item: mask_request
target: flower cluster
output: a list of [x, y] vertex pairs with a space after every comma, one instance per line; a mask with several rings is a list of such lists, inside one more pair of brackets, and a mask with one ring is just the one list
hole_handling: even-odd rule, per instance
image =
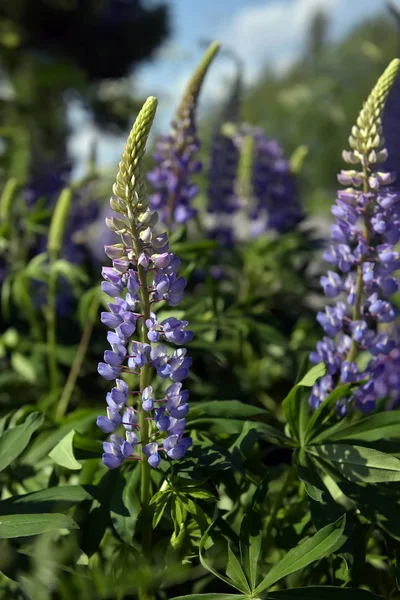
[[[233, 126], [233, 133], [222, 133], [216, 139], [215, 150], [210, 168], [209, 212], [215, 215], [216, 223], [212, 231], [223, 231], [227, 240], [232, 239], [234, 225], [232, 215], [241, 212], [250, 220], [250, 232], [255, 237], [268, 230], [283, 233], [288, 232], [304, 218], [298, 193], [296, 179], [290, 169], [289, 162], [284, 158], [282, 149], [276, 140], [268, 138], [262, 129], [245, 124]], [[242, 184], [241, 162], [244, 166], [243, 174], [246, 181]], [[225, 233], [230, 228], [231, 232], [230, 237]], [[220, 239], [224, 239], [222, 235], [216, 235]], [[212, 188], [216, 189], [219, 194], [213, 192]], [[219, 138], [225, 138], [224, 144]]]
[[[364, 382], [355, 390], [352, 399], [359, 408], [366, 411], [373, 408], [377, 397], [381, 395], [376, 383], [385, 367], [385, 362], [382, 357], [389, 354], [396, 345], [393, 335], [386, 324], [394, 322], [397, 311], [389, 298], [399, 289], [395, 274], [400, 267], [400, 254], [394, 249], [400, 238], [400, 195], [390, 184], [394, 181], [395, 174], [378, 169], [379, 165], [387, 160], [387, 152], [383, 147], [381, 117], [386, 98], [400, 68], [400, 61], [396, 60], [391, 63], [375, 87], [360, 114], [349, 140], [351, 150], [343, 153], [344, 160], [352, 165], [360, 165], [359, 170], [351, 169], [340, 173], [337, 180], [347, 188], [338, 192], [338, 198], [332, 210], [337, 222], [332, 226], [331, 234], [333, 243], [323, 257], [337, 271], [331, 270], [320, 280], [325, 293], [330, 298], [338, 298], [336, 305], [327, 307], [324, 312], [320, 312], [317, 317], [326, 334], [310, 357], [313, 363], [325, 362], [328, 373], [314, 386], [310, 399], [311, 406], [315, 409], [338, 383]], [[370, 359], [366, 367], [360, 367], [356, 360], [360, 352], [366, 352]], [[346, 411], [346, 402], [342, 402], [341, 410]]]
[[[110, 347], [104, 354], [104, 362], [99, 362], [98, 371], [105, 379], [115, 381], [115, 385], [107, 395], [107, 416], [100, 416], [96, 422], [104, 432], [111, 433], [121, 426], [125, 431], [125, 438], [113, 432], [109, 441], [104, 443], [103, 463], [110, 468], [116, 468], [126, 459], [146, 460], [153, 467], [159, 466], [161, 450], [172, 459], [181, 459], [191, 444], [191, 438], [183, 437], [188, 409], [188, 392], [182, 389], [182, 381], [188, 376], [191, 361], [182, 345], [192, 340], [193, 332], [186, 330], [188, 322], [170, 316], [160, 322], [150, 308], [160, 301], [174, 307], [182, 300], [186, 283], [184, 278], [177, 275], [180, 264], [179, 258], [169, 250], [167, 233], [157, 235], [154, 230], [158, 217], [149, 207], [139, 169], [145, 143], [156, 108], [156, 98], [149, 98], [140, 112], [125, 148], [111, 202], [112, 209], [122, 218], [111, 217], [107, 222], [110, 229], [121, 236], [122, 242], [105, 247], [105, 252], [112, 260], [112, 267], [103, 267], [102, 290], [114, 299], [109, 304], [109, 311], [102, 313], [101, 320], [110, 330], [107, 336]], [[154, 370], [161, 379], [172, 381], [164, 393], [157, 398], [150, 381], [151, 374]], [[122, 377], [124, 373], [140, 377], [140, 390], [130, 391]], [[171, 352], [163, 342], [180, 346]], [[141, 335], [135, 340], [135, 332]]]
[[197, 156], [200, 145], [196, 130], [196, 113], [197, 101], [201, 86], [209, 66], [220, 46], [214, 42], [210, 47], [190, 81], [172, 124], [170, 134], [159, 137], [154, 155], [156, 166], [147, 176], [155, 191], [150, 198], [150, 207], [158, 212], [160, 219], [170, 225], [177, 223], [184, 224], [198, 213], [193, 206], [193, 201], [198, 192], [198, 185], [192, 181], [193, 175], [201, 171], [202, 165]]
[[242, 124], [235, 137], [235, 141], [239, 152], [243, 147], [244, 141], [248, 135], [253, 138], [253, 154], [251, 180], [252, 188], [252, 197], [248, 212], [249, 219], [257, 224], [254, 229], [255, 233], [268, 230], [272, 230], [282, 233], [289, 231], [301, 221], [303, 217], [302, 209], [299, 199], [295, 176], [291, 173], [289, 162], [284, 158], [282, 149], [277, 141], [267, 137], [262, 129]]

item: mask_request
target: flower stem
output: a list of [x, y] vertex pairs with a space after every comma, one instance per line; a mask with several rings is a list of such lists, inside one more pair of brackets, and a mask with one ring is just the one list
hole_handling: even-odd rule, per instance
[[[353, 308], [353, 313], [352, 317], [354, 321], [361, 319], [361, 310], [363, 286], [363, 277], [362, 264], [360, 263], [357, 268], [356, 287], [356, 302]], [[358, 350], [357, 344], [353, 337], [350, 349], [347, 356], [347, 361], [352, 362], [357, 358]], [[368, 244], [370, 237], [370, 226], [368, 212], [366, 207], [364, 220], [365, 228], [364, 232], [366, 243]], [[363, 193], [368, 194], [368, 171], [366, 166], [363, 169], [364, 180], [363, 185]]]
[[[148, 462], [148, 458], [142, 451], [141, 470], [141, 499], [143, 518], [142, 544], [145, 555], [149, 557], [151, 552], [151, 541], [152, 525], [149, 513], [151, 494], [151, 483], [150, 466]], [[139, 279], [143, 318], [141, 321], [141, 343], [147, 343], [147, 332], [146, 321], [150, 316], [150, 298], [146, 272], [143, 266], [138, 264], [137, 270]], [[139, 421], [142, 449], [149, 441], [149, 421], [147, 420], [145, 411], [140, 411]], [[150, 384], [150, 366], [147, 362], [142, 368], [140, 374], [140, 393]], [[131, 218], [131, 230], [136, 256], [140, 255], [139, 243], [133, 218]]]
[[82, 364], [86, 355], [96, 318], [100, 302], [98, 295], [95, 295], [89, 308], [87, 319], [82, 334], [78, 350], [73, 362], [66, 382], [61, 394], [59, 402], [56, 409], [55, 416], [56, 421], [59, 421], [63, 418], [67, 411], [69, 402], [81, 370]]

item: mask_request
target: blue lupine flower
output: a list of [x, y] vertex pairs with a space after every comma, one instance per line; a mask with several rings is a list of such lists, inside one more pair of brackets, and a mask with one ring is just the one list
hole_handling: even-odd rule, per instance
[[196, 119], [197, 99], [206, 73], [219, 47], [219, 44], [212, 44], [189, 82], [171, 125], [170, 134], [160, 136], [156, 144], [156, 150], [153, 156], [156, 166], [146, 177], [154, 189], [154, 193], [150, 197], [150, 208], [157, 211], [161, 221], [167, 223], [171, 226], [176, 223], [183, 224], [196, 216], [197, 211], [193, 206], [193, 201], [198, 193], [198, 186], [193, 180], [193, 176], [202, 171], [202, 164], [198, 157], [200, 142], [197, 134]]
[[[148, 309], [161, 301], [175, 307], [183, 297], [186, 280], [176, 274], [181, 263], [174, 253], [169, 253], [168, 234], [154, 235], [153, 230], [158, 215], [148, 208], [148, 201], [144, 194], [140, 201], [136, 197], [136, 204], [126, 201], [129, 220], [122, 214], [123, 221], [111, 217], [108, 222], [111, 229], [120, 232], [122, 243], [106, 246], [105, 251], [112, 260], [112, 267], [103, 267], [102, 290], [114, 300], [108, 304], [109, 312], [101, 313], [101, 322], [112, 330], [108, 332], [107, 339], [112, 349], [104, 352], [104, 362], [99, 362], [98, 371], [105, 379], [116, 381], [116, 385], [107, 395], [107, 417], [100, 416], [96, 422], [103, 431], [110, 433], [122, 426], [126, 432], [126, 440], [114, 435], [105, 449], [102, 462], [110, 468], [116, 468], [126, 459], [144, 458], [154, 469], [159, 465], [162, 451], [172, 458], [181, 458], [191, 443], [190, 438], [182, 438], [186, 422], [188, 392], [181, 391], [181, 381], [187, 378], [192, 361], [186, 354], [186, 349], [181, 347], [171, 352], [167, 346], [158, 342], [163, 341], [180, 346], [193, 338], [193, 332], [185, 330], [189, 322], [170, 316], [159, 323], [156, 314]], [[154, 370], [161, 379], [171, 379], [174, 383], [167, 390], [164, 397], [157, 399], [150, 384], [137, 391], [129, 392], [127, 384], [121, 378], [124, 373], [139, 375]], [[164, 437], [179, 436], [179, 443], [173, 453], [168, 441], [166, 448]], [[119, 173], [114, 191], [116, 196], [112, 203], [124, 197], [126, 187], [119, 189]], [[137, 445], [142, 445], [141, 455], [133, 454]], [[136, 432], [144, 437], [144, 441], [137, 441]], [[134, 148], [127, 153], [128, 159], [132, 159]], [[133, 338], [137, 331], [141, 334], [140, 340]], [[143, 434], [143, 427], [150, 427], [150, 431]], [[144, 422], [138, 416], [149, 415]]]
[[[329, 373], [315, 384], [310, 399], [310, 404], [314, 409], [325, 399], [338, 383], [351, 383], [366, 380], [354, 393], [351, 400], [339, 402], [339, 414], [345, 414], [347, 402], [352, 401], [363, 411], [371, 410], [384, 390], [387, 381], [382, 373], [385, 365], [391, 362], [386, 357], [394, 350], [395, 343], [392, 333], [381, 329], [381, 324], [394, 323], [397, 312], [390, 298], [399, 288], [395, 272], [400, 268], [400, 255], [394, 247], [400, 239], [400, 193], [393, 184], [397, 174], [380, 170], [380, 164], [387, 160], [389, 154], [382, 146], [381, 112], [385, 97], [378, 87], [389, 78], [397, 77], [400, 61], [394, 61], [384, 74], [371, 94], [360, 115], [349, 139], [352, 151], [342, 153], [344, 160], [353, 165], [360, 164], [360, 170], [341, 171], [338, 181], [349, 188], [338, 192], [337, 204], [332, 210], [337, 222], [332, 228], [332, 246], [324, 253], [325, 261], [337, 268], [339, 272], [328, 271], [328, 276], [320, 279], [326, 295], [331, 298], [340, 296], [335, 306], [326, 308], [325, 313], [318, 313], [317, 318], [326, 334], [310, 357], [313, 363], [324, 362]], [[356, 361], [359, 352], [367, 352], [371, 357], [366, 367], [360, 368]], [[386, 94], [390, 86], [385, 85]]]

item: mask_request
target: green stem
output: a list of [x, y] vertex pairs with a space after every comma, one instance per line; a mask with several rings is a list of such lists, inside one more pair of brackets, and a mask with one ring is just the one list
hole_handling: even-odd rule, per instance
[[54, 261], [54, 257], [50, 257], [50, 270], [47, 294], [46, 319], [47, 323], [47, 344], [48, 366], [50, 387], [50, 391], [56, 391], [59, 385], [58, 374], [57, 355], [56, 357], [57, 347], [56, 324], [56, 307], [57, 285], [57, 276], [53, 269]]
[[[363, 286], [363, 279], [362, 264], [360, 263], [357, 268], [356, 287], [356, 302], [353, 308], [353, 314], [352, 316], [353, 320], [361, 320], [361, 310]], [[347, 361], [352, 362], [357, 358], [358, 352], [358, 346], [353, 337], [350, 349], [347, 356]], [[368, 212], [368, 208], [367, 206], [364, 218], [364, 227], [365, 225], [364, 233], [367, 244], [369, 243], [370, 237], [370, 224]], [[363, 171], [364, 178], [363, 187], [363, 192], [364, 194], [368, 193], [368, 168], [364, 166]]]
[[55, 412], [55, 420], [59, 421], [63, 418], [67, 411], [69, 402], [81, 370], [82, 365], [87, 352], [88, 347], [94, 326], [97, 315], [100, 302], [98, 295], [95, 295], [89, 308], [87, 319], [82, 334], [79, 346], [70, 370], [68, 377], [61, 394], [60, 399]]
[[[149, 558], [151, 549], [151, 543], [152, 525], [149, 510], [151, 495], [151, 483], [150, 466], [148, 462], [148, 457], [142, 453], [141, 468], [141, 500], [143, 515], [143, 545], [143, 550]], [[146, 271], [142, 265], [138, 265], [138, 275], [140, 286], [140, 292], [142, 304], [141, 343], [147, 343], [147, 333], [146, 320], [150, 318], [150, 299], [147, 281]], [[149, 423], [146, 417], [146, 413], [141, 409], [139, 419], [140, 433], [142, 449], [149, 441]], [[150, 384], [151, 368], [148, 362], [141, 368], [140, 379], [140, 393]], [[136, 256], [140, 256], [140, 249], [134, 219], [130, 215], [131, 229]]]

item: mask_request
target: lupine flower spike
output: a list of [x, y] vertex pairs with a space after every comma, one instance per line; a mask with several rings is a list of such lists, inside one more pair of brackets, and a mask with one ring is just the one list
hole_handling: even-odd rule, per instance
[[[396, 174], [379, 169], [379, 165], [387, 160], [388, 155], [382, 135], [382, 115], [386, 100], [400, 70], [400, 59], [392, 61], [373, 89], [358, 118], [349, 138], [350, 150], [343, 152], [343, 159], [353, 167], [339, 174], [338, 179], [346, 188], [338, 192], [338, 197], [332, 211], [337, 221], [332, 227], [332, 244], [323, 257], [333, 267], [320, 281], [327, 297], [339, 299], [336, 304], [319, 313], [317, 317], [326, 334], [311, 356], [312, 363], [323, 361], [327, 367], [327, 375], [318, 382], [313, 389], [310, 401], [313, 408], [317, 407], [337, 384], [365, 380], [356, 391], [352, 399], [360, 409], [367, 411], [373, 408], [379, 392], [375, 387], [375, 382], [384, 367], [381, 357], [390, 353], [395, 346], [394, 335], [383, 328], [394, 321], [397, 311], [389, 298], [398, 290], [398, 283], [394, 274], [400, 267], [400, 255], [394, 248], [400, 238], [400, 194], [390, 185], [394, 180]], [[368, 352], [370, 359], [366, 367], [362, 367], [356, 362], [360, 352]], [[346, 412], [346, 401], [341, 404], [341, 411]]]
[[[167, 234], [156, 235], [154, 229], [159, 216], [149, 208], [141, 166], [146, 142], [158, 103], [154, 97], [149, 97], [137, 118], [125, 147], [110, 203], [113, 211], [119, 215], [106, 220], [108, 227], [121, 236], [121, 242], [105, 247], [105, 252], [112, 260], [112, 267], [103, 267], [103, 291], [113, 298], [108, 311], [102, 313], [101, 320], [110, 330], [106, 336], [111, 348], [104, 352], [104, 362], [99, 363], [98, 371], [105, 379], [116, 382], [107, 396], [107, 416], [100, 416], [96, 422], [104, 432], [112, 434], [104, 446], [103, 463], [110, 468], [116, 468], [125, 460], [142, 460], [144, 469], [159, 466], [161, 455], [180, 460], [192, 443], [191, 438], [183, 437], [188, 409], [188, 392], [182, 389], [182, 382], [188, 375], [191, 361], [182, 345], [191, 340], [193, 333], [186, 329], [188, 322], [171, 317], [159, 322], [153, 308], [161, 300], [174, 307], [182, 300], [186, 283], [184, 278], [177, 275], [180, 264], [179, 258], [169, 251]], [[162, 397], [156, 398], [151, 383], [151, 377], [154, 372], [162, 379], [172, 380]], [[130, 390], [122, 375], [131, 373], [138, 377], [138, 389]], [[171, 352], [163, 341], [180, 346]], [[124, 435], [115, 432], [119, 428]]]
[[148, 179], [151, 183], [155, 191], [150, 198], [150, 208], [157, 211], [161, 220], [169, 225], [176, 223], [185, 223], [198, 213], [193, 206], [193, 200], [198, 192], [198, 187], [192, 180], [193, 174], [200, 173], [202, 166], [196, 155], [200, 146], [196, 128], [196, 114], [197, 102], [203, 81], [210, 65], [219, 49], [219, 44], [215, 42], [210, 46], [190, 80], [171, 126], [170, 134], [162, 136], [158, 140], [154, 157], [157, 166], [148, 174]]
[[235, 192], [235, 182], [239, 159], [239, 154], [232, 137], [224, 133], [224, 126], [228, 123], [238, 127], [240, 118], [240, 104], [242, 88], [242, 68], [238, 64], [238, 70], [228, 98], [222, 108], [215, 126], [211, 142], [210, 159], [208, 173], [208, 211], [213, 217], [213, 224], [210, 230], [210, 235], [225, 245], [230, 245], [233, 241], [233, 232], [232, 215], [237, 212], [240, 204]]

